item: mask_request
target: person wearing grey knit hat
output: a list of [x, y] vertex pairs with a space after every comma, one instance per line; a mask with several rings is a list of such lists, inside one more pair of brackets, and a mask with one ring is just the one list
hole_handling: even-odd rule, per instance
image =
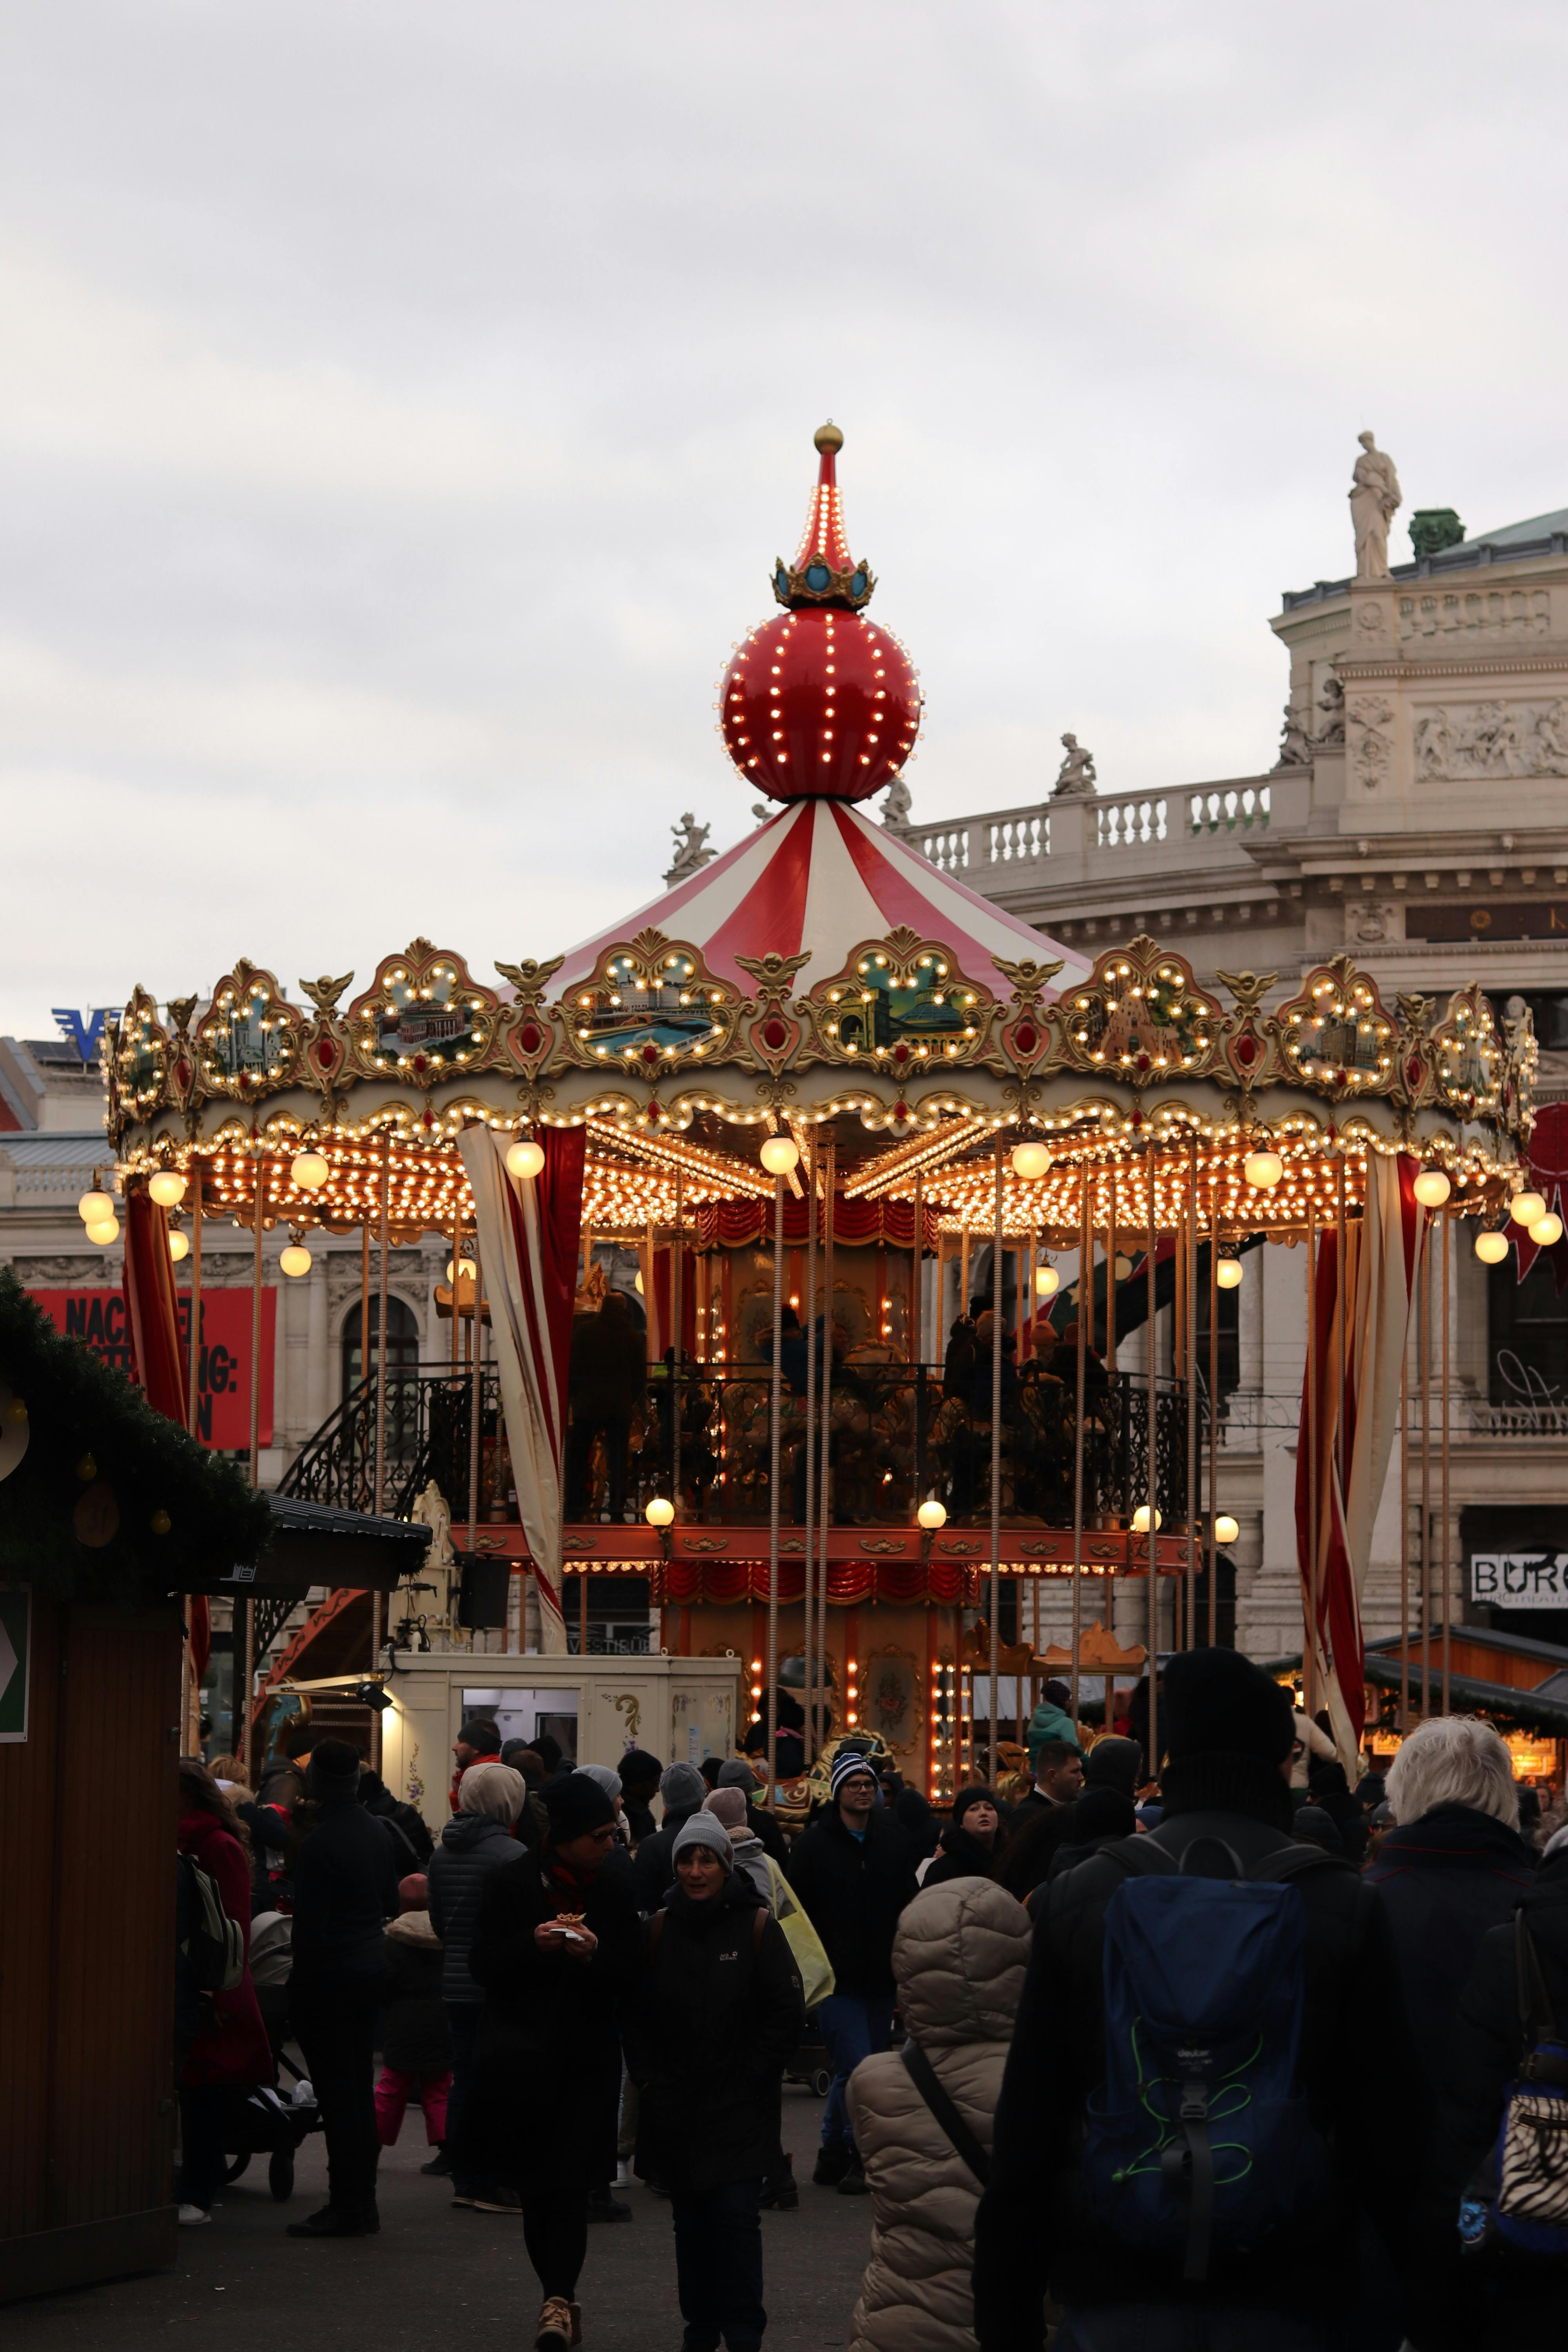
[[663, 1818], [658, 1832], [641, 1841], [634, 1865], [634, 1887], [640, 1910], [651, 1915], [660, 1907], [675, 1880], [673, 1848], [675, 1836], [681, 1825], [701, 1809], [709, 1790], [696, 1766], [677, 1762], [668, 1766], [660, 1777], [659, 1791], [663, 1803]]
[[591, 1763], [574, 1767], [575, 1773], [593, 1779], [611, 1799], [619, 1811], [621, 1806], [623, 1785], [620, 1776], [610, 1768]]
[[782, 1871], [786, 1871], [790, 1847], [775, 1815], [757, 1801], [759, 1787], [752, 1766], [744, 1757], [728, 1758], [719, 1769], [717, 1788], [741, 1791], [746, 1799], [750, 1831], [760, 1840], [763, 1849]]
[[705, 1847], [716, 1854], [727, 1873], [733, 1865], [733, 1849], [726, 1828], [715, 1813], [700, 1810], [685, 1822], [676, 1833], [672, 1850], [679, 1878], [681, 1857], [696, 1847]]

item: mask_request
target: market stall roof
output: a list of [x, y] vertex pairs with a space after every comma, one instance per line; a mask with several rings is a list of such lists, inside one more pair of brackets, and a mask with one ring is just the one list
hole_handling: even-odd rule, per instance
[[889, 829], [872, 823], [854, 806], [828, 800], [804, 800], [786, 806], [700, 872], [568, 952], [556, 984], [564, 992], [590, 978], [605, 951], [648, 928], [700, 949], [711, 973], [744, 988], [750, 985], [737, 957], [811, 955], [805, 982], [837, 973], [858, 946], [904, 926], [919, 938], [940, 940], [977, 979], [994, 960], [1061, 960], [1062, 969], [1044, 1002], [1084, 979], [1091, 968], [1086, 960], [943, 873]]
[[423, 1567], [431, 1535], [428, 1527], [330, 1507], [269, 1493], [264, 1497], [271, 1517], [271, 1532], [255, 1561], [228, 1566], [193, 1589], [244, 1598], [265, 1594], [302, 1596], [315, 1587], [389, 1591]]

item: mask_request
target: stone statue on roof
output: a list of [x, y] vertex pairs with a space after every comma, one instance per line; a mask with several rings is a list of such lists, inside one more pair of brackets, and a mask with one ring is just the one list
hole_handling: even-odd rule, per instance
[[706, 845], [711, 827], [707, 824], [698, 824], [692, 812], [686, 812], [671, 831], [675, 845], [674, 861], [662, 877], [668, 887], [697, 875], [718, 853]]
[[1361, 583], [1388, 579], [1388, 530], [1394, 516], [1402, 503], [1402, 493], [1393, 461], [1387, 454], [1377, 449], [1373, 433], [1368, 429], [1358, 436], [1363, 453], [1354, 464], [1350, 499], [1356, 554], [1356, 580]]
[[1064, 732], [1060, 739], [1065, 753], [1051, 797], [1057, 799], [1094, 797], [1098, 788], [1093, 753], [1080, 746], [1075, 733]]
[[883, 803], [882, 820], [884, 826], [897, 830], [908, 824], [912, 807], [912, 795], [901, 774], [896, 774], [889, 784]]

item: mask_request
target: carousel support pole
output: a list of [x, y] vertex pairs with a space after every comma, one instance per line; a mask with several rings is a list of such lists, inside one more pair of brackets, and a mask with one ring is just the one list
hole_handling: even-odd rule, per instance
[[451, 1370], [455, 1387], [459, 1372], [459, 1339], [458, 1284], [460, 1276], [460, 1250], [462, 1228], [461, 1216], [454, 1216], [452, 1237], [451, 1320]]
[[[391, 1137], [384, 1135], [380, 1213], [375, 1410], [375, 1444], [374, 1511], [380, 1517], [384, 1508], [385, 1465], [386, 1332], [388, 1307], [389, 1207]], [[476, 1352], [478, 1306], [476, 1292]]]
[[200, 1336], [202, 1296], [203, 1172], [200, 1159], [193, 1154], [192, 1235], [192, 1288], [188, 1338], [188, 1392], [187, 1430], [192, 1437], [198, 1435], [199, 1413]]
[[585, 1659], [588, 1654], [588, 1619], [589, 1577], [585, 1562], [579, 1574], [579, 1656]]
[[258, 1156], [256, 1168], [253, 1198], [254, 1243], [250, 1385], [249, 1481], [253, 1489], [259, 1486], [259, 1443], [263, 1239], [266, 1186], [266, 1160]]
[[1410, 1559], [1409, 1528], [1410, 1487], [1408, 1440], [1409, 1395], [1409, 1332], [1406, 1328], [1402, 1353], [1398, 1436], [1400, 1465], [1400, 1625], [1401, 1675], [1398, 1728], [1402, 1737], [1408, 1731], [1410, 1699]]
[[[361, 1306], [361, 1387], [364, 1388], [369, 1381], [371, 1370], [370, 1301], [370, 1226], [369, 1205], [367, 1202], [362, 1228]], [[364, 1455], [361, 1454], [361, 1466], [356, 1473], [356, 1489], [362, 1509], [371, 1498], [363, 1469]], [[362, 1412], [360, 1426], [363, 1431], [363, 1421]]]
[[771, 1451], [766, 1729], [768, 1737], [767, 1805], [776, 1812], [778, 1633], [782, 1391], [782, 1336], [784, 1181], [782, 1175], [774, 1177], [774, 1251], [771, 1395]]
[[482, 1403], [482, 1359], [480, 1344], [483, 1280], [479, 1232], [476, 1223], [473, 1319], [473, 1346], [471, 1366], [468, 1536], [469, 1559], [476, 1558], [480, 1451], [480, 1428]]
[[671, 1377], [672, 1463], [671, 1501], [679, 1521], [680, 1507], [681, 1448], [683, 1412], [682, 1375], [683, 1349], [683, 1169], [678, 1162], [675, 1179], [675, 1227], [671, 1252], [670, 1291], [674, 1351]]
[[[1027, 1297], [1027, 1322], [1020, 1328], [1027, 1334], [1031, 1355], [1037, 1307], [1037, 1225], [1031, 1216], [1028, 1232], [1026, 1276]], [[1031, 1603], [1030, 1620], [1031, 1623], [1030, 1643], [1031, 1655], [1037, 1654], [1039, 1647], [1039, 1596], [1040, 1578], [1037, 1575], [1030, 1580]], [[1031, 1673], [1031, 1714], [1034, 1703], [1034, 1677]], [[1020, 1355], [1024, 1346], [1020, 1340]]]
[[1158, 1657], [1160, 1631], [1157, 1566], [1157, 1362], [1156, 1336], [1157, 1278], [1156, 1255], [1158, 1239], [1154, 1187], [1154, 1161], [1152, 1145], [1144, 1158], [1146, 1193], [1146, 1326], [1148, 1356], [1147, 1499], [1148, 1645], [1150, 1752], [1147, 1765], [1151, 1779], [1159, 1778], [1157, 1705]]
[[817, 1320], [817, 1190], [820, 1152], [820, 1135], [814, 1131], [805, 1160], [807, 1228], [805, 1307], [806, 1358], [805, 1581], [803, 1598], [804, 1664], [806, 1716], [805, 1761], [808, 1771], [816, 1759], [818, 1738], [818, 1684], [816, 1615], [815, 1537], [816, 1492]]
[[1316, 1235], [1312, 1209], [1309, 1203], [1306, 1228], [1306, 1309], [1307, 1346], [1306, 1411], [1309, 1483], [1308, 1490], [1309, 1554], [1302, 1600], [1303, 1614], [1302, 1686], [1303, 1710], [1310, 1718], [1315, 1712], [1317, 1594], [1320, 1550], [1319, 1527], [1321, 1487], [1319, 1456], [1321, 1416], [1316, 1317]]
[[966, 1216], [962, 1231], [959, 1316], [967, 1318], [970, 1309], [970, 1234]]
[[1210, 1648], [1217, 1645], [1217, 1539], [1215, 1524], [1218, 1512], [1218, 1339], [1219, 1294], [1217, 1277], [1219, 1249], [1219, 1223], [1215, 1194], [1211, 1189], [1210, 1217], [1209, 1318], [1209, 1465], [1208, 1591], [1206, 1640]]
[[1431, 1282], [1430, 1215], [1423, 1219], [1421, 1254], [1418, 1328], [1421, 1431], [1421, 1519], [1420, 1549], [1421, 1682], [1420, 1710], [1424, 1721], [1430, 1712], [1431, 1643], [1430, 1633], [1431, 1559], [1430, 1331]]
[[1440, 1438], [1440, 1496], [1441, 1532], [1438, 1551], [1442, 1576], [1441, 1710], [1446, 1717], [1451, 1711], [1451, 1631], [1450, 1444], [1449, 1423], [1450, 1393], [1450, 1344], [1451, 1209], [1446, 1205], [1439, 1213], [1442, 1233], [1441, 1278]]
[[1002, 1330], [1003, 1305], [1002, 1280], [1004, 1185], [1003, 1139], [999, 1129], [994, 1148], [993, 1253], [994, 1276], [991, 1419], [991, 1556], [989, 1605], [990, 1626], [988, 1777], [994, 1786], [996, 1769], [999, 1730], [999, 1657]]
[[[1114, 1380], [1117, 1369], [1117, 1290], [1116, 1275], [1118, 1202], [1118, 1180], [1114, 1165], [1110, 1171], [1108, 1221], [1106, 1243], [1106, 1343], [1105, 1364], [1108, 1380]], [[1092, 1284], [1092, 1266], [1091, 1263], [1085, 1279], [1088, 1285], [1089, 1302], [1089, 1341], [1094, 1344], [1094, 1315]]]
[[824, 1176], [824, 1318], [821, 1395], [822, 1432], [817, 1504], [819, 1515], [819, 1567], [817, 1598], [817, 1645], [825, 1738], [830, 1726], [830, 1684], [827, 1637], [828, 1576], [828, 1534], [830, 1518], [832, 1368], [837, 1152], [836, 1143], [828, 1143]]
[[[1079, 1728], [1079, 1683], [1082, 1624], [1082, 1559], [1084, 1512], [1084, 1425], [1087, 1349], [1084, 1270], [1090, 1261], [1092, 1244], [1088, 1163], [1086, 1159], [1081, 1175], [1079, 1225], [1079, 1302], [1077, 1327], [1074, 1444], [1074, 1538], [1071, 1597], [1071, 1652], [1069, 1706], [1075, 1725]], [[1111, 1728], [1108, 1706], [1105, 1730]]]
[[1186, 1647], [1196, 1647], [1197, 1517], [1199, 1483], [1197, 1400], [1197, 1351], [1195, 1306], [1197, 1276], [1197, 1163], [1196, 1137], [1189, 1139], [1189, 1179], [1186, 1209], [1185, 1245], [1183, 1257], [1184, 1312], [1183, 1336], [1187, 1398], [1187, 1575]]
[[922, 1361], [923, 1209], [921, 1178], [918, 1170], [914, 1179], [913, 1214], [913, 1231], [911, 1255], [910, 1303], [909, 1334], [909, 1360], [912, 1367]]

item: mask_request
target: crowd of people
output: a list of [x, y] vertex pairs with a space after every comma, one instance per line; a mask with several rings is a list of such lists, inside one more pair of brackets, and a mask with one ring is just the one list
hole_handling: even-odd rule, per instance
[[[294, 2238], [368, 2238], [378, 2231], [377, 2163], [415, 2105], [452, 2205], [515, 2217], [541, 2292], [535, 2352], [573, 2352], [591, 2226], [631, 2217], [617, 2191], [634, 2174], [670, 2204], [684, 2352], [758, 2352], [766, 2326], [761, 2218], [827, 2194], [868, 2198], [872, 2246], [850, 2328], [855, 2352], [1395, 2352], [1522, 2346], [1568, 2307], [1568, 1832], [1554, 1809], [1524, 1822], [1507, 1746], [1479, 1718], [1432, 1719], [1406, 1737], [1388, 1774], [1351, 1782], [1330, 1740], [1270, 1675], [1232, 1650], [1173, 1656], [1161, 1675], [1159, 1772], [1131, 1736], [1080, 1741], [1057, 1692], [1036, 1710], [1026, 1786], [964, 1788], [941, 1817], [853, 1737], [833, 1752], [828, 1801], [790, 1842], [744, 1759], [573, 1767], [550, 1739], [503, 1745], [493, 1721], [466, 1721], [455, 1747], [450, 1815], [436, 1839], [345, 1742], [297, 1730], [252, 1792], [233, 1758], [180, 1767], [181, 2221], [206, 2223], [237, 2139], [237, 2102], [285, 2132], [319, 2119], [326, 2139], [328, 2201], [288, 2228]], [[781, 2084], [816, 2040], [830, 2084], [810, 2179], [798, 2181], [781, 2139]]]

